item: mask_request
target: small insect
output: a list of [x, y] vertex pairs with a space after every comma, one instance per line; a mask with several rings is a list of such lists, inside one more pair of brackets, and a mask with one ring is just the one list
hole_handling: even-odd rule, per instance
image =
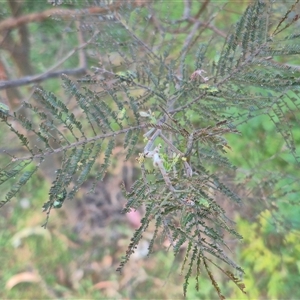
[[216, 95], [220, 93], [220, 90], [214, 86], [213, 86], [206, 84], [200, 84], [199, 87], [200, 90], [204, 91], [209, 95], [215, 96]]
[[67, 195], [67, 192], [65, 188], [63, 191], [63, 192], [57, 195], [57, 199], [53, 202], [53, 208], [61, 208], [64, 201]]
[[133, 80], [137, 77], [135, 73], [130, 71], [127, 71], [123, 72], [119, 72], [114, 75], [119, 79], [120, 79], [121, 82], [125, 82], [129, 84], [133, 82]]

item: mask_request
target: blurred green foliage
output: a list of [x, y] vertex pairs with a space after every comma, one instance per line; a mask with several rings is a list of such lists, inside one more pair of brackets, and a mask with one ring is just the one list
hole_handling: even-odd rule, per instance
[[[132, 230], [127, 226], [114, 228], [122, 238], [117, 242], [99, 238], [86, 241], [78, 241], [63, 212], [52, 213], [49, 229], [40, 232], [40, 226], [45, 216], [39, 211], [48, 196], [49, 183], [40, 180], [30, 183], [24, 191], [16, 204], [8, 204], [1, 210], [0, 227], [0, 278], [0, 297], [4, 299], [40, 299], [44, 298], [93, 299], [145, 299], [145, 295], [150, 299], [172, 299], [181, 297], [181, 285], [185, 278], [177, 274], [178, 264], [172, 254], [158, 250], [150, 259], [141, 258], [130, 263], [126, 268], [123, 275], [116, 275], [115, 270], [122, 254], [126, 249], [126, 242], [121, 242], [130, 238]], [[300, 298], [300, 254], [299, 237], [300, 231], [299, 212], [299, 191], [294, 158], [284, 148], [284, 142], [270, 122], [267, 116], [256, 118], [240, 126], [241, 135], [228, 136], [228, 142], [232, 149], [228, 154], [230, 161], [242, 171], [236, 179], [244, 182], [245, 178], [249, 178], [247, 186], [250, 192], [253, 183], [272, 184], [278, 187], [278, 193], [249, 203], [244, 203], [243, 212], [234, 214], [237, 230], [244, 238], [244, 242], [232, 247], [235, 254], [235, 260], [240, 262], [245, 271], [246, 296], [224, 281], [219, 284], [229, 299], [276, 299]], [[37, 72], [43, 72], [56, 61], [57, 50], [67, 52], [74, 48], [77, 41], [71, 31], [62, 31], [60, 25], [52, 21], [29, 25], [36, 44], [31, 53], [31, 60]], [[229, 2], [225, 9], [233, 13], [216, 16], [216, 26], [225, 30], [238, 19], [246, 4]], [[208, 279], [203, 276], [200, 283], [200, 291], [196, 293], [192, 280], [189, 286], [188, 299], [215, 299], [215, 292]], [[169, 10], [169, 2], [159, 3], [168, 23], [177, 19], [182, 15], [183, 3], [174, 2], [178, 9]], [[60, 84], [58, 80], [50, 80], [43, 84], [47, 90], [60, 93]], [[28, 1], [27, 12], [46, 8], [44, 3]], [[272, 169], [283, 175], [280, 180], [272, 181], [268, 171]], [[296, 148], [300, 149], [300, 130], [295, 124], [293, 134], [297, 142]], [[78, 65], [78, 59], [75, 57], [65, 63], [64, 68]], [[122, 31], [116, 31], [116, 39], [126, 41]], [[178, 53], [186, 36], [182, 35], [177, 42]], [[269, 200], [269, 210], [263, 208], [260, 201]], [[187, 56], [186, 63], [194, 66], [193, 56]], [[211, 51], [208, 58], [212, 60], [219, 56]], [[257, 168], [265, 172], [258, 175], [252, 173]], [[295, 178], [284, 177], [287, 172], [295, 174]], [[24, 274], [24, 278], [18, 282], [17, 274]], [[223, 9], [223, 3], [214, 3], [219, 9]], [[167, 279], [169, 273], [175, 270], [177, 272]], [[1, 141], [6, 138], [0, 130]], [[28, 273], [36, 274], [33, 279], [29, 277]], [[167, 34], [166, 40], [172, 40], [172, 36]], [[59, 48], [63, 40], [66, 47]], [[6, 286], [11, 281], [12, 287]], [[47, 37], [50, 32], [51, 38]]]

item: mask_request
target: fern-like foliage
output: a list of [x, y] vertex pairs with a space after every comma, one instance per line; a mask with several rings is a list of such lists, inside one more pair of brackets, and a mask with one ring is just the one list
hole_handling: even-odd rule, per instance
[[[32, 101], [21, 104], [31, 118], [7, 111], [1, 112], [2, 128], [8, 129], [22, 147], [22, 153], [6, 156], [6, 162], [0, 169], [0, 183], [7, 191], [1, 202], [1, 206], [11, 200], [46, 161], [48, 157], [59, 156], [61, 166], [56, 170], [49, 193], [49, 200], [43, 206], [49, 217], [51, 209], [67, 205], [65, 199], [72, 200], [82, 184], [92, 175], [95, 180], [102, 180], [110, 167], [115, 147], [122, 144], [126, 152], [126, 159], [139, 156], [141, 174], [128, 193], [124, 191], [127, 202], [124, 213], [146, 206], [140, 228], [136, 230], [118, 270], [122, 269], [133, 253], [151, 223], [156, 227], [149, 248], [151, 254], [156, 239], [161, 235], [168, 240], [176, 256], [185, 248], [182, 272], [185, 277], [183, 291], [185, 296], [190, 278], [195, 276], [198, 290], [202, 271], [206, 272], [220, 299], [224, 298], [211, 269], [216, 268], [231, 280], [244, 293], [244, 284], [225, 268], [229, 267], [242, 274], [243, 270], [231, 257], [224, 236], [231, 236], [238, 240], [242, 239], [228, 218], [219, 199], [228, 200], [239, 205], [244, 201], [223, 182], [224, 169], [235, 170], [225, 155], [231, 148], [225, 137], [229, 134], [239, 134], [238, 126], [258, 116], [265, 115], [275, 126], [295, 160], [299, 163], [299, 156], [290, 120], [286, 117], [292, 114], [294, 122], [299, 122], [299, 92], [300, 82], [298, 68], [280, 63], [280, 57], [298, 55], [300, 51], [300, 36], [292, 32], [293, 24], [284, 25], [288, 20], [288, 14], [275, 22], [270, 23], [276, 5], [258, 1], [248, 7], [226, 39], [217, 57], [212, 57], [215, 45], [206, 35], [195, 40], [187, 39], [179, 54], [177, 41], [171, 33], [178, 24], [165, 22], [156, 12], [161, 24], [159, 34], [152, 36], [143, 34], [148, 26], [155, 28], [155, 22], [150, 23], [148, 7], [132, 8], [125, 3], [118, 14], [113, 15], [113, 22], [102, 23], [102, 29], [94, 35], [91, 51], [98, 50], [102, 58], [101, 65], [93, 68], [94, 72], [79, 80], [62, 75], [63, 87], [71, 99], [68, 104], [59, 97], [40, 88], [36, 89]], [[113, 55], [121, 64], [114, 63]], [[159, 9], [155, 3], [151, 10]]]

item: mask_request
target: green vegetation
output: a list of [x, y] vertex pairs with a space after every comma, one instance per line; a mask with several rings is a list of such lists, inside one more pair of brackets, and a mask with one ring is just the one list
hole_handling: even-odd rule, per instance
[[[300, 35], [296, 34], [298, 1], [292, 5], [259, 1], [237, 7], [233, 4], [156, 1], [143, 5], [138, 0], [122, 5], [117, 1], [85, 4], [70, 2], [51, 10], [51, 19], [41, 13], [41, 4], [31, 7], [12, 1], [7, 3], [0, 24], [4, 48], [12, 57], [4, 67], [22, 75], [21, 79], [2, 81], [0, 89], [6, 88], [6, 97], [0, 107], [0, 138], [11, 142], [3, 145], [0, 161], [1, 213], [7, 221], [1, 220], [2, 298], [117, 298], [144, 299], [146, 294], [150, 298], [211, 298], [255, 299], [298, 297], [299, 257], [297, 238], [299, 231], [299, 117], [299, 69], [295, 62], [300, 50]], [[32, 14], [22, 30], [18, 22], [5, 23], [9, 10], [17, 21], [21, 14]], [[43, 81], [28, 94], [28, 84]], [[19, 42], [25, 50], [17, 55], [15, 49]], [[44, 81], [61, 75], [61, 80]], [[16, 97], [24, 100], [16, 105]], [[35, 47], [30, 47], [30, 41], [35, 41]]]

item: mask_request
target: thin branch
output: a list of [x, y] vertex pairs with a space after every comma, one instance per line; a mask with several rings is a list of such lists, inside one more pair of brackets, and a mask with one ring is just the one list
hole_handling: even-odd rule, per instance
[[193, 27], [189, 34], [185, 40], [183, 47], [184, 50], [182, 52], [182, 56], [184, 57], [188, 51], [189, 49], [189, 45], [190, 45], [193, 38], [197, 31], [199, 30], [200, 26], [202, 26], [202, 22], [200, 21], [196, 21], [198, 22], [195, 22]]
[[72, 19], [78, 17], [99, 14], [103, 14], [108, 13], [120, 8], [122, 5], [122, 1], [118, 1], [114, 4], [106, 7], [91, 7], [86, 9], [78, 10], [55, 8], [50, 9], [40, 12], [26, 15], [16, 18], [13, 17], [5, 19], [4, 21], [0, 22], [0, 31], [12, 30], [13, 29], [24, 25], [33, 22], [41, 22], [47, 19], [52, 16], [59, 16], [65, 19]]
[[[261, 45], [254, 54], [249, 56], [239, 67], [234, 70], [229, 74], [214, 85], [215, 87], [219, 87], [230, 79], [240, 71], [246, 66], [256, 57], [257, 57], [262, 50], [265, 46], [265, 44]], [[181, 111], [189, 107], [198, 101], [204, 96], [206, 92], [203, 92], [197, 97], [184, 105], [181, 106], [175, 109], [168, 111], [169, 114], [173, 114]]]
[[7, 81], [1, 81], [0, 84], [0, 90], [13, 87], [21, 86], [34, 83], [40, 82], [47, 79], [61, 76], [62, 74], [71, 75], [77, 75], [84, 74], [86, 70], [85, 68], [76, 68], [74, 69], [67, 69], [48, 73], [48, 72], [43, 74], [31, 76], [26, 76], [20, 79], [18, 79]]
[[117, 131], [111, 132], [106, 134], [102, 134], [88, 138], [78, 141], [77, 141], [66, 146], [61, 147], [54, 149], [49, 150], [42, 153], [26, 156], [18, 158], [14, 158], [13, 161], [17, 161], [30, 160], [45, 157], [45, 156], [55, 154], [78, 146], [96, 141], [100, 139], [103, 139], [113, 137], [127, 132], [130, 130], [137, 130], [150, 127], [150, 125], [146, 123], [147, 124], [141, 124], [137, 126], [134, 126]]
[[189, 19], [190, 17], [191, 12], [192, 2], [191, 0], [184, 0], [184, 7], [183, 18], [185, 19]]
[[274, 36], [278, 34], [287, 28], [293, 23], [297, 21], [299, 18], [299, 16], [297, 15], [290, 21], [289, 22], [286, 26], [279, 30], [280, 27], [283, 22], [288, 19], [289, 14], [293, 11], [295, 7], [299, 2], [299, 0], [296, 0], [294, 4], [291, 7], [286, 13], [284, 17], [281, 19], [276, 28], [272, 34], [271, 36]]
[[[98, 30], [88, 41], [83, 43], [77, 47], [71, 50], [68, 54], [42, 74], [30, 76], [26, 76], [22, 78], [13, 80], [3, 81], [0, 82], [0, 90], [3, 89], [35, 83], [51, 78], [59, 77], [63, 74], [70, 75], [78, 75], [86, 73], [86, 61], [85, 56], [82, 50], [88, 45], [89, 45], [94, 38], [98, 34]], [[78, 50], [80, 51], [79, 56], [80, 65], [78, 68], [61, 70], [57, 71], [52, 71], [62, 64], [74, 54]], [[81, 43], [83, 40], [81, 30], [78, 33], [78, 39]]]
[[[160, 62], [164, 64], [164, 68], [165, 66], [169, 72], [170, 70], [170, 69], [169, 65], [165, 64], [164, 63], [158, 55], [144, 42], [135, 34], [132, 31], [122, 19], [120, 15], [116, 15], [117, 19], [122, 26], [130, 33], [133, 38], [145, 48], [149, 53], [150, 54], [156, 59]], [[179, 81], [180, 81], [180, 79], [179, 77], [175, 75], [174, 78]]]

